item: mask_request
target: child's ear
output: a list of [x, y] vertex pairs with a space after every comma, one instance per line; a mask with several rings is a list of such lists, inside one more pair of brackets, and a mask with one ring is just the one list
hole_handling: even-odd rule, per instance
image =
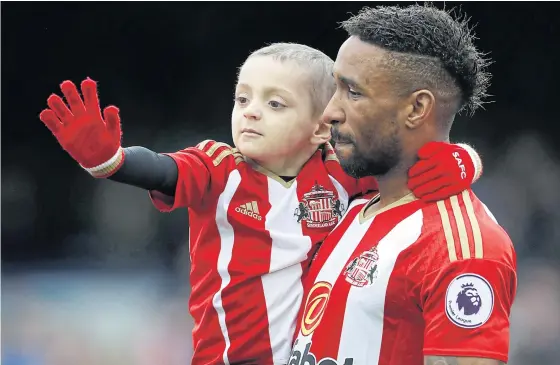
[[317, 123], [315, 130], [311, 138], [311, 142], [317, 145], [321, 145], [330, 141], [331, 137], [331, 127], [332, 127], [331, 123], [326, 123], [321, 121]]

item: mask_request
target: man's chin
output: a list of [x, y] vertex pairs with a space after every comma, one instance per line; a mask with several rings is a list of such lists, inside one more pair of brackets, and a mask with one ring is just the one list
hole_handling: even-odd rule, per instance
[[345, 160], [352, 159], [352, 157], [354, 153], [354, 145], [349, 143], [341, 143], [337, 142], [334, 147], [335, 151], [336, 154], [339, 160]]
[[363, 164], [356, 160], [351, 156], [345, 158], [344, 156], [338, 156], [341, 166], [345, 173], [351, 177], [358, 179], [369, 175], [368, 172], [363, 169]]
[[353, 154], [346, 155], [336, 153], [340, 162], [342, 168], [346, 174], [354, 178], [358, 179], [371, 176], [383, 176], [391, 169], [387, 166], [385, 166], [362, 159], [357, 156]]

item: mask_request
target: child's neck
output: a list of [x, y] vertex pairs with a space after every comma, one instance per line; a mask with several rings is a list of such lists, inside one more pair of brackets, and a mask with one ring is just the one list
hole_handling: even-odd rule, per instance
[[317, 148], [313, 147], [295, 154], [294, 154], [280, 158], [276, 158], [271, 161], [266, 161], [254, 160], [255, 163], [278, 176], [283, 177], [293, 177], [297, 176], [307, 162], [317, 150]]

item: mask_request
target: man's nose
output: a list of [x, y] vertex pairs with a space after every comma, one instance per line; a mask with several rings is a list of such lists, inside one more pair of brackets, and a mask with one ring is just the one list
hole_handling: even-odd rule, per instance
[[334, 103], [332, 99], [331, 100], [325, 109], [322, 116], [322, 122], [332, 124], [334, 125], [345, 122], [345, 114], [343, 110]]

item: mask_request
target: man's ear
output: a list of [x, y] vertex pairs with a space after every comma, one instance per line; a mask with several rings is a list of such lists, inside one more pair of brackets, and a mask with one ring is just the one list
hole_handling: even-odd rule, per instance
[[435, 98], [432, 92], [426, 89], [422, 89], [417, 91], [412, 94], [409, 99], [409, 103], [407, 119], [405, 125], [409, 128], [414, 129], [419, 127], [426, 122], [435, 108]]

